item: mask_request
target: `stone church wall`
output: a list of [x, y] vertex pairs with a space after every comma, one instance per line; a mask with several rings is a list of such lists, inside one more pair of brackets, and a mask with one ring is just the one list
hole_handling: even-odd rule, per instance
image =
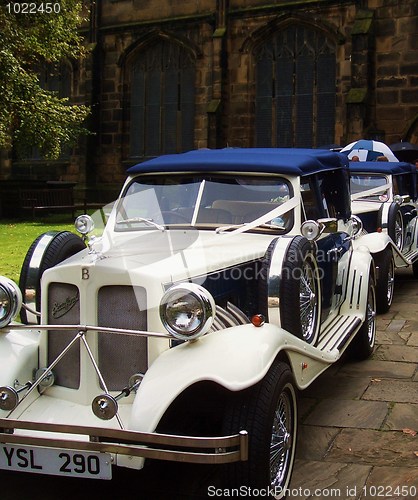
[[[342, 145], [362, 137], [374, 138], [390, 144], [402, 139], [418, 143], [418, 3], [414, 0], [313, 1], [247, 0], [102, 0], [92, 3], [92, 20], [85, 28], [86, 43], [91, 49], [89, 58], [74, 66], [73, 101], [92, 105], [93, 112], [89, 125], [94, 134], [82, 140], [65, 166], [59, 166], [56, 172], [60, 179], [77, 182], [90, 196], [108, 197], [120, 188], [127, 168], [139, 160], [130, 156], [130, 132], [131, 66], [136, 54], [159, 40], [174, 41], [192, 52], [196, 62], [195, 94], [194, 147], [254, 146], [254, 127], [255, 71], [254, 50], [276, 31], [292, 23], [313, 26], [332, 40], [336, 48], [335, 109], [335, 132], [332, 142]], [[17, 168], [3, 155], [0, 165], [0, 179], [29, 175], [29, 169]], [[42, 161], [34, 176], [42, 177]], [[321, 120], [321, 116], [315, 116], [313, 120]]]

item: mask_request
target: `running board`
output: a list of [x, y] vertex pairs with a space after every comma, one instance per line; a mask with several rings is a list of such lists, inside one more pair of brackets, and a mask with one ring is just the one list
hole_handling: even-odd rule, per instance
[[330, 323], [329, 323], [321, 333], [317, 348], [323, 351], [332, 351], [336, 349], [341, 352], [355, 332], [361, 327], [361, 320], [358, 316], [346, 315], [335, 317]]
[[404, 258], [411, 264], [418, 258], [418, 249], [414, 249], [416, 250], [411, 250], [403, 254]]

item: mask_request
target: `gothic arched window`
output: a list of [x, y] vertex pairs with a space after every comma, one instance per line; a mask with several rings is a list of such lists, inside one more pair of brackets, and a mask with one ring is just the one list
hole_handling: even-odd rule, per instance
[[174, 153], [194, 149], [195, 61], [190, 52], [178, 44], [160, 40], [137, 55], [132, 65], [131, 82], [130, 121], [130, 156], [135, 157], [147, 157], [167, 153]]
[[336, 59], [335, 44], [326, 37], [324, 33], [303, 25], [291, 25], [275, 34], [256, 49], [255, 55], [256, 69], [255, 130], [255, 146], [264, 147], [313, 147], [333, 143], [335, 134]]

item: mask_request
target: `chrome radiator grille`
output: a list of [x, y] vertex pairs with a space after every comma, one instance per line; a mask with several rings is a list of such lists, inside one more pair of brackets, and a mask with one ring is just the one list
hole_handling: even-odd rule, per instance
[[[145, 372], [148, 366], [147, 343], [147, 338], [143, 336], [106, 333], [100, 332], [100, 326], [114, 328], [145, 331], [147, 327], [146, 294], [144, 287], [118, 286], [106, 286], [99, 289], [97, 297], [98, 303], [97, 313], [98, 337], [98, 357], [97, 362], [108, 389], [118, 391], [127, 386], [130, 376], [139, 372]], [[78, 288], [73, 285], [62, 283], [51, 283], [48, 290], [48, 323], [57, 325], [80, 324], [80, 305]], [[73, 389], [77, 389], [80, 385], [80, 343], [77, 342], [53, 369], [57, 385]], [[76, 335], [78, 330], [64, 331], [50, 330], [48, 337], [48, 364], [52, 363]]]
[[[73, 285], [61, 283], [51, 283], [48, 290], [48, 324], [75, 325], [80, 324], [80, 305], [78, 288]], [[53, 370], [55, 377], [55, 381], [56, 385], [62, 386], [74, 389], [78, 388], [80, 384], [80, 347], [79, 343], [75, 343], [67, 354], [60, 361]], [[76, 335], [78, 331], [58, 331], [50, 330], [48, 336], [48, 365], [52, 363]]]
[[[101, 332], [98, 340], [99, 366], [109, 390], [119, 390], [128, 385], [130, 376], [139, 372], [145, 372], [148, 364], [147, 347], [147, 338], [143, 336], [111, 334]], [[146, 293], [143, 287], [120, 286], [108, 286], [100, 288], [98, 296], [98, 326], [142, 330], [147, 330]]]

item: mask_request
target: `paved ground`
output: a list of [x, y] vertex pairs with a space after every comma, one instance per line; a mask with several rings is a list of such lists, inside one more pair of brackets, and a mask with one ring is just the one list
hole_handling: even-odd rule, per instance
[[[397, 275], [394, 303], [389, 313], [378, 317], [377, 347], [371, 360], [355, 363], [344, 361], [331, 368], [309, 388], [300, 394], [300, 428], [295, 468], [290, 490], [289, 500], [294, 499], [414, 499], [418, 498], [418, 281], [413, 279], [411, 271], [406, 270]], [[155, 470], [135, 472], [121, 470], [112, 482], [108, 482], [4, 473], [0, 473], [1, 489], [0, 500], [60, 500], [92, 497], [111, 500], [134, 498], [145, 500], [195, 500], [208, 499], [208, 486], [217, 484], [216, 471], [206, 467], [161, 462]]]
[[418, 498], [418, 282], [412, 278], [411, 271], [406, 270], [397, 274], [394, 302], [388, 314], [378, 316], [377, 346], [375, 352], [370, 360], [357, 363], [343, 362], [332, 368], [303, 393], [300, 402], [301, 423], [296, 464], [291, 486], [292, 498], [304, 499], [313, 498], [366, 499], [378, 497], [387, 499]]

